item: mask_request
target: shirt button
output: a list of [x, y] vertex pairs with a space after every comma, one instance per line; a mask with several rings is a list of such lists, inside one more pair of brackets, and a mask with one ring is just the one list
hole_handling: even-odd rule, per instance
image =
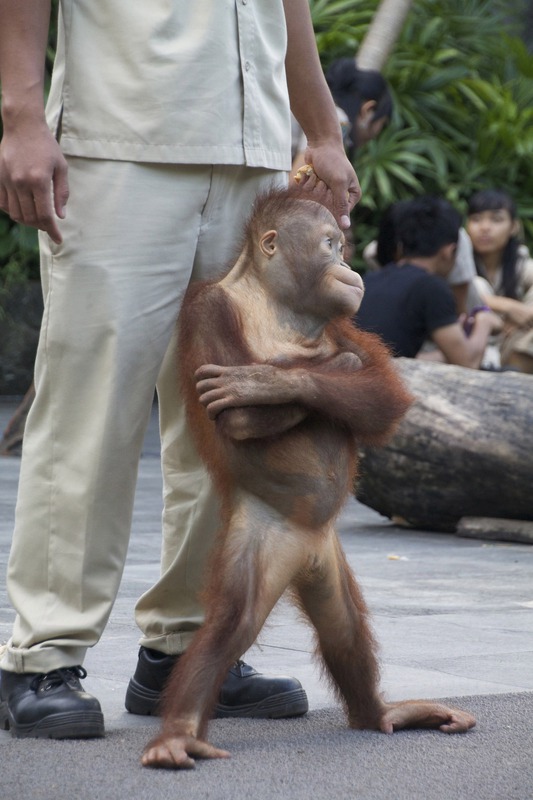
[[242, 4], [245, 5], [247, 4], [247, 0], [242, 0]]
[[250, 70], [250, 66], [251, 66], [249, 62], [247, 60], [245, 63], [245, 70], [248, 71]]

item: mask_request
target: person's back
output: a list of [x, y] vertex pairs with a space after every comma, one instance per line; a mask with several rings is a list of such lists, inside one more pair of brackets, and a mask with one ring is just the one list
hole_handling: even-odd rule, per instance
[[394, 355], [414, 358], [435, 329], [456, 322], [457, 318], [453, 296], [442, 278], [427, 273], [422, 268], [410, 263], [400, 265], [392, 263], [378, 271], [370, 273], [364, 278], [365, 288], [365, 296], [356, 319], [357, 325], [366, 330], [378, 333], [389, 346]]
[[446, 201], [439, 198], [421, 197], [401, 204], [397, 217], [396, 226], [400, 257], [383, 269], [365, 276], [365, 295], [355, 322], [359, 327], [377, 333], [388, 343], [394, 356], [416, 357], [426, 339], [430, 338], [441, 352], [440, 357], [450, 363], [476, 368], [480, 365], [489, 331], [493, 322], [492, 315], [483, 314], [475, 315], [470, 336], [466, 335], [457, 315], [454, 297], [445, 279], [453, 267], [461, 222], [459, 213]]

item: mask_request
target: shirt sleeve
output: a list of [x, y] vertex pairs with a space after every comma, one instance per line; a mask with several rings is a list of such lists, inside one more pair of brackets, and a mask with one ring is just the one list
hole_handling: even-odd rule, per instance
[[446, 281], [452, 286], [465, 283], [468, 283], [474, 279], [476, 272], [472, 243], [465, 229], [462, 227], [459, 231], [459, 235], [454, 266], [448, 276]]
[[523, 295], [522, 300], [528, 304], [533, 303], [533, 259], [529, 256], [529, 252], [526, 247], [522, 245], [519, 250], [519, 258], [517, 266], [518, 266], [520, 289]]

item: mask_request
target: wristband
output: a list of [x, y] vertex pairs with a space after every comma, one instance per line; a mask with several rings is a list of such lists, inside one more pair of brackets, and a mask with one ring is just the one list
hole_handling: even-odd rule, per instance
[[476, 314], [480, 312], [489, 312], [493, 310], [487, 305], [477, 305], [468, 313], [468, 317], [471, 318], [475, 317]]
[[479, 305], [472, 308], [463, 324], [464, 331], [467, 337], [471, 334], [474, 325], [475, 317], [478, 313], [483, 312], [489, 312], [492, 310], [486, 305]]

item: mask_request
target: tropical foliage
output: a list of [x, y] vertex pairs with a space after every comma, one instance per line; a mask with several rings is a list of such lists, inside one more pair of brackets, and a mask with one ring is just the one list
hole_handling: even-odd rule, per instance
[[[358, 240], [362, 246], [373, 237], [380, 212], [393, 200], [427, 192], [444, 195], [462, 210], [469, 195], [482, 186], [497, 185], [507, 189], [517, 201], [529, 241], [533, 243], [533, 61], [518, 33], [521, 5], [505, 0], [415, 0], [401, 35], [384, 71], [396, 101], [393, 122], [378, 139], [359, 151], [356, 157], [356, 166], [363, 190], [363, 198], [354, 215]], [[355, 53], [378, 4], [377, 0], [311, 0], [317, 40], [324, 66], [337, 57]]]

